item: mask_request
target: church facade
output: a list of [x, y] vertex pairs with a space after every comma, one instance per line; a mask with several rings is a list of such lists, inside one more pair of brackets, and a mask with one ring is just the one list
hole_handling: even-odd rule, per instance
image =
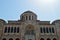
[[0, 19], [0, 40], [60, 40], [60, 20], [56, 20], [51, 23], [49, 22], [51, 21], [43, 21], [37, 20], [37, 16], [34, 12], [30, 11], [26, 11], [24, 12], [20, 15], [20, 19], [18, 20], [9, 20], [8, 22], [4, 21], [6, 20]]

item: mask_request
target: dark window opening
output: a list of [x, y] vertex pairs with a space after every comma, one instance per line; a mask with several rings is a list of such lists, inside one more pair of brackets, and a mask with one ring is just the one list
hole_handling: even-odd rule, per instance
[[52, 28], [52, 33], [54, 33], [54, 28]]
[[29, 20], [31, 20], [31, 16], [29, 16]]
[[16, 27], [14, 27], [14, 33], [16, 33]]
[[11, 27], [11, 34], [13, 31], [13, 27]]
[[27, 17], [26, 15], [26, 19], [27, 21]]
[[25, 34], [28, 35], [35, 35], [34, 30], [26, 30]]
[[42, 28], [41, 26], [40, 30], [42, 34], [43, 33]]
[[49, 32], [51, 33], [51, 28], [49, 28]]
[[23, 21], [23, 17], [22, 15], [22, 19]]
[[33, 21], [33, 17], [32, 15], [32, 19]]
[[8, 33], [10, 33], [10, 27], [8, 27]]
[[4, 33], [7, 33], [7, 27], [5, 27]]
[[48, 28], [46, 28], [46, 32], [49, 33]]
[[43, 28], [43, 32], [45, 33], [45, 28]]
[[19, 33], [19, 27], [17, 27], [17, 33]]

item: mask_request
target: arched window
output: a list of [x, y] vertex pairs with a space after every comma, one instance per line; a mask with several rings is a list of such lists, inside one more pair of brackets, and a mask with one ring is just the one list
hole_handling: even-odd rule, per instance
[[17, 27], [17, 33], [19, 33], [19, 27]]
[[52, 26], [52, 33], [54, 33], [54, 28]]
[[11, 37], [9, 40], [13, 40]]
[[53, 38], [53, 40], [58, 40], [55, 38]]
[[42, 37], [40, 40], [44, 40]]
[[23, 15], [21, 19], [23, 20]]
[[42, 27], [40, 27], [40, 30], [42, 34], [43, 32]]
[[25, 34], [30, 35], [30, 34], [32, 35], [36, 34], [34, 32], [34, 30], [26, 30]]
[[48, 28], [46, 28], [46, 32], [49, 33]]
[[5, 27], [4, 33], [7, 33], [7, 27]]
[[29, 16], [29, 20], [31, 20], [31, 16]]
[[14, 27], [14, 33], [16, 33], [16, 27]]
[[10, 33], [10, 27], [8, 27], [8, 33]]
[[32, 15], [32, 19], [33, 21], [33, 17]]
[[1, 39], [4, 40], [6, 40], [6, 38]]
[[27, 15], [26, 17], [26, 21], [28, 19]]
[[44, 26], [43, 31], [45, 34], [45, 28]]
[[25, 35], [35, 35], [34, 26], [32, 25], [28, 25], [26, 28]]
[[19, 40], [19, 38], [16, 38], [16, 40]]
[[11, 27], [11, 34], [13, 31], [13, 27]]
[[47, 40], [52, 40], [49, 38], [47, 38]]
[[49, 32], [51, 33], [51, 28], [49, 28]]

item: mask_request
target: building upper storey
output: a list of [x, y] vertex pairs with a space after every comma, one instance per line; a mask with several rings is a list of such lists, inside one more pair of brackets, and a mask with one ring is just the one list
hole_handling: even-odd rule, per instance
[[[37, 20], [37, 16], [34, 12], [30, 11], [27, 11], [23, 12], [20, 16], [20, 20], [13, 21], [15, 20], [11, 21], [13, 20], [8, 21], [8, 23], [6, 23], [6, 21], [2, 19], [0, 19], [0, 26], [3, 22], [3, 24], [21, 24], [21, 22], [29, 22], [29, 21], [33, 22], [33, 21], [38, 23], [39, 24], [50, 24], [50, 21], [43, 21]], [[60, 25], [60, 20], [56, 20], [51, 23], [52, 24], [59, 23]]]
[[20, 17], [22, 21], [36, 21], [37, 19], [37, 15], [33, 12], [31, 11], [27, 11], [23, 13], [23, 15], [22, 13]]

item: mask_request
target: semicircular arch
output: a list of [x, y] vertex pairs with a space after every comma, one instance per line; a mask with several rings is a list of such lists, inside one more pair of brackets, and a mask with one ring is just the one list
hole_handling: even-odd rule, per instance
[[28, 24], [25, 29], [28, 30], [34, 30], [34, 26], [30, 24]]

